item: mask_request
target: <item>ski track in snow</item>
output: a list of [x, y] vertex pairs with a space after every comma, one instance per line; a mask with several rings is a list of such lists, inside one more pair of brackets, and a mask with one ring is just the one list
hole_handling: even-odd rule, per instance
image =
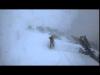
[[68, 41], [63, 40], [59, 40], [55, 39], [55, 47], [54, 49], [50, 49], [48, 48], [49, 42], [49, 38], [48, 40], [49, 34], [45, 33], [41, 33], [37, 31], [31, 32], [33, 31], [26, 30], [28, 31], [17, 32], [16, 37], [12, 37], [14, 42], [9, 43], [11, 44], [11, 47], [7, 48], [4, 50], [2, 50], [2, 55], [1, 60], [2, 58], [2, 63], [0, 64], [5, 65], [98, 65], [98, 63], [88, 56], [86, 55], [80, 54], [78, 51], [80, 47], [80, 45], [75, 44]]

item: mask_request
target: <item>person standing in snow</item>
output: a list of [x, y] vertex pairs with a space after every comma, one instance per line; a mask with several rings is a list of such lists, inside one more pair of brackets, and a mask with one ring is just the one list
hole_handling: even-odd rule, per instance
[[54, 34], [53, 34], [49, 37], [50, 41], [50, 48], [53, 48], [55, 46], [54, 43]]

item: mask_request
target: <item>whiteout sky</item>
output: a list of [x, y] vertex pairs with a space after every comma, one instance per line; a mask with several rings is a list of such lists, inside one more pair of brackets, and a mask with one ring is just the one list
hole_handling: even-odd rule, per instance
[[21, 23], [25, 25], [26, 24], [41, 25], [49, 26], [55, 28], [56, 28], [63, 32], [68, 31], [66, 30], [70, 29], [71, 24], [73, 20], [74, 20], [77, 15], [77, 12], [79, 11], [75, 10], [49, 10], [51, 9], [47, 10], [43, 10], [39, 9], [41, 10], [1, 10], [0, 14], [2, 15], [4, 19], [8, 19], [5, 21], [5, 20], [1, 19], [3, 20], [2, 23], [4, 20], [7, 24], [9, 22], [7, 22], [8, 20], [11, 24], [15, 23], [19, 24]]

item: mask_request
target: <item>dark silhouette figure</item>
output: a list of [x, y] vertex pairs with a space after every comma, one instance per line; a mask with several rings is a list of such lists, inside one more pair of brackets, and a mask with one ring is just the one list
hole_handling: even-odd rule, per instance
[[50, 41], [50, 48], [53, 48], [55, 46], [54, 43], [54, 35], [52, 35], [49, 37]]

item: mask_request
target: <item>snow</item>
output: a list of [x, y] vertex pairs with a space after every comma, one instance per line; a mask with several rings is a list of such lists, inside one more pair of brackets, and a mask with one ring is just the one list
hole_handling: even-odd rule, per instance
[[98, 56], [99, 58], [99, 51], [95, 49], [91, 48], [91, 52], [92, 50], [93, 52], [97, 58]]
[[[65, 9], [65, 11], [60, 10], [59, 12], [56, 10], [43, 11], [39, 10], [40, 11], [34, 10], [0, 10], [0, 31], [0, 65], [68, 65], [66, 66], [73, 65], [100, 65], [96, 61], [87, 55], [86, 55], [79, 53], [79, 48], [81, 48], [82, 47], [78, 44], [75, 44], [63, 36], [61, 36], [61, 39], [55, 39], [55, 47], [54, 49], [50, 49], [49, 46], [49, 38], [47, 38], [51, 35], [48, 33], [42, 33], [36, 30], [36, 27], [33, 26], [36, 26], [42, 25], [45, 26], [50, 26], [50, 27], [59, 29], [59, 31], [65, 31], [69, 30], [70, 26], [72, 22], [76, 17], [75, 16], [77, 12], [77, 11], [74, 10], [74, 12], [70, 11], [67, 11], [68, 12], [67, 14]], [[34, 29], [35, 30], [31, 30], [27, 29], [28, 25], [32, 25]], [[98, 51], [96, 54], [99, 53]]]
[[[8, 48], [4, 50], [2, 50], [2, 61], [1, 65], [99, 65], [96, 61], [89, 57], [90, 56], [84, 55], [79, 53], [79, 49], [81, 46], [77, 44], [72, 43], [64, 38], [60, 39], [62, 40], [56, 39], [55, 40], [55, 48], [53, 49], [51, 49], [47, 46], [49, 46], [49, 41], [48, 37], [51, 36], [47, 33], [42, 33], [38, 31], [34, 30], [36, 31], [25, 30], [21, 30], [20, 32], [16, 34], [18, 36], [13, 36], [12, 39], [13, 41], [10, 43], [8, 44], [12, 45]], [[16, 38], [19, 37], [18, 39]]]

